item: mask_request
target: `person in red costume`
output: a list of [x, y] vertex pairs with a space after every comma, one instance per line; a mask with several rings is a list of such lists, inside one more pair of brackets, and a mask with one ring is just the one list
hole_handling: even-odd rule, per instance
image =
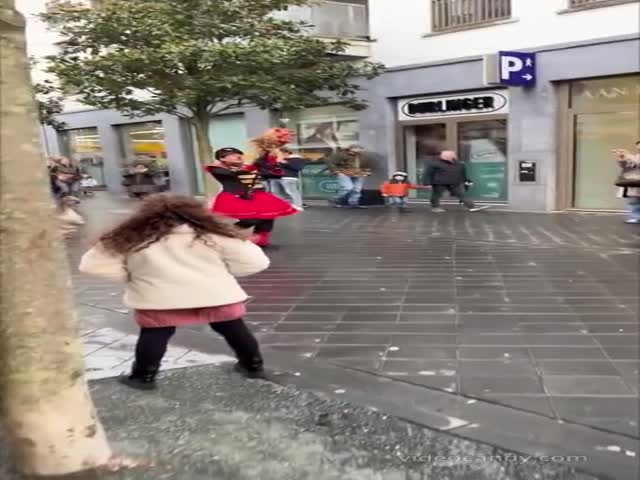
[[271, 194], [264, 191], [258, 166], [244, 164], [243, 159], [244, 154], [241, 150], [229, 147], [220, 149], [215, 152], [216, 163], [205, 167], [206, 171], [214, 177], [222, 186], [222, 191], [216, 198], [211, 207], [211, 211], [220, 215], [238, 220], [236, 226], [247, 229], [253, 228], [253, 242], [264, 248], [270, 245], [270, 238], [276, 218], [295, 214], [299, 211], [283, 200]]
[[262, 135], [255, 138], [251, 141], [255, 146], [258, 151], [258, 156], [254, 164], [257, 167], [262, 179], [266, 181], [266, 188], [272, 193], [274, 192], [273, 185], [273, 181], [281, 179], [285, 173], [281, 167], [282, 158], [278, 150], [291, 142], [293, 137], [293, 132], [285, 128], [271, 128]]

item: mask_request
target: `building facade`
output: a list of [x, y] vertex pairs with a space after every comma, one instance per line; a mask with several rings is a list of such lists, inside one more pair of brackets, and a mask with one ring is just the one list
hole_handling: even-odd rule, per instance
[[[335, 182], [324, 170], [322, 158], [337, 148], [360, 142], [374, 154], [376, 165], [367, 187], [373, 189], [394, 170], [405, 170], [418, 182], [426, 164], [444, 148], [454, 149], [469, 166], [475, 181], [471, 194], [480, 201], [504, 204], [515, 210], [549, 211], [570, 209], [613, 210], [623, 208], [612, 184], [618, 171], [609, 151], [614, 148], [631, 148], [640, 137], [640, 39], [640, 2], [627, 0], [456, 0], [328, 1], [322, 5], [290, 12], [297, 17], [312, 20], [317, 36], [350, 38], [352, 58], [370, 58], [387, 64], [387, 73], [365, 85], [362, 92], [370, 107], [357, 113], [337, 104], [278, 116], [252, 109], [215, 117], [210, 131], [214, 145], [246, 147], [248, 139], [278, 122], [296, 131], [296, 147], [312, 161], [305, 171], [304, 184], [308, 196], [327, 197], [335, 191]], [[168, 116], [130, 120], [114, 112], [87, 110], [75, 105], [59, 118], [67, 124], [66, 132], [45, 131], [48, 152], [69, 154], [94, 172], [110, 190], [120, 190], [119, 173], [124, 161], [138, 155], [155, 156], [166, 168], [173, 189], [182, 193], [196, 193], [201, 185], [190, 129], [179, 120]], [[490, 80], [493, 55], [502, 50], [536, 54], [536, 83], [528, 87], [505, 86]]]

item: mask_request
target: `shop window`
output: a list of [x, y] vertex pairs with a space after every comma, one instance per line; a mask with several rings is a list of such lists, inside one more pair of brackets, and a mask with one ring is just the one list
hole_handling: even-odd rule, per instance
[[337, 186], [334, 176], [330, 175], [326, 168], [325, 160], [339, 148], [344, 148], [359, 142], [359, 123], [358, 114], [351, 109], [341, 106], [329, 106], [307, 109], [300, 112], [290, 113], [285, 120], [288, 127], [295, 132], [295, 143], [293, 147], [298, 153], [306, 158], [309, 162], [302, 175], [303, 187], [304, 194], [311, 197], [331, 197], [337, 193]]
[[97, 128], [85, 128], [79, 129], [67, 130], [63, 132], [63, 139], [66, 155], [71, 159], [80, 167], [81, 171], [93, 177], [99, 186], [105, 186], [104, 162], [101, 143]]
[[617, 196], [618, 190], [614, 183], [620, 171], [611, 151], [618, 148], [633, 150], [640, 133], [640, 116], [638, 99], [640, 95], [640, 75], [581, 80], [571, 82], [569, 120], [573, 130], [573, 176], [567, 186], [572, 189], [573, 199], [571, 206], [582, 209], [624, 209], [624, 202]]
[[469, 193], [472, 198], [487, 201], [507, 201], [507, 119], [502, 119], [465, 122], [458, 123], [458, 153], [460, 160], [466, 163], [468, 169], [468, 173], [474, 184]]
[[625, 77], [620, 77], [584, 80], [571, 82], [571, 87], [570, 108], [579, 110], [620, 105], [638, 104], [640, 96], [640, 76], [627, 76]]
[[166, 148], [164, 129], [161, 122], [147, 122], [118, 126], [122, 148], [122, 164], [123, 168], [127, 168], [138, 162], [151, 165], [157, 173], [165, 178], [165, 182], [169, 182], [169, 166]]
[[637, 110], [626, 112], [579, 114], [575, 116], [575, 166], [574, 189], [574, 207], [585, 209], [624, 209], [624, 201], [618, 197], [618, 188], [613, 184], [620, 170], [611, 152], [615, 148], [625, 148], [632, 151], [632, 147], [637, 138], [640, 127]]

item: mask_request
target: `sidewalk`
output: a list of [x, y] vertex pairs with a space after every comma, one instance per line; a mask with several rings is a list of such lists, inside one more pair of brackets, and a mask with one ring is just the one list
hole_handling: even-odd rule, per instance
[[[467, 400], [490, 410], [497, 425], [507, 417], [514, 426], [511, 439], [498, 438], [498, 432], [482, 429], [483, 439], [464, 426], [466, 436], [510, 447], [526, 443], [531, 431], [553, 431], [553, 435], [537, 437], [543, 446], [571, 442], [581, 452], [612, 447], [611, 454], [632, 469], [637, 457], [638, 415], [638, 227], [621, 224], [621, 215], [523, 214], [490, 211], [471, 215], [453, 208], [448, 214], [435, 215], [420, 207], [405, 216], [378, 209], [346, 211], [318, 207], [276, 225], [276, 241], [282, 248], [270, 254], [274, 264], [269, 271], [243, 282], [252, 296], [248, 318], [272, 363], [277, 355], [285, 355], [284, 365], [333, 365], [362, 372], [361, 389], [376, 397], [385, 387], [418, 389], [415, 397], [458, 405], [458, 417], [474, 422]], [[136, 332], [121, 303], [121, 287], [75, 274], [74, 283], [87, 330], [109, 328], [132, 336]], [[215, 337], [199, 329], [184, 329], [174, 338], [172, 358], [191, 353], [200, 363], [225, 363], [229, 350]], [[100, 197], [86, 202], [92, 232], [125, 214], [131, 202]], [[122, 351], [98, 376], [114, 374], [126, 368], [128, 360]], [[113, 351], [134, 341], [129, 335], [122, 345], [117, 333], [109, 332]], [[74, 263], [83, 249], [77, 239], [69, 247]], [[298, 376], [288, 380], [305, 388]], [[88, 352], [87, 361], [99, 352]], [[184, 366], [180, 361], [166, 366]]]
[[[113, 380], [95, 382], [92, 387], [93, 395], [115, 451], [140, 459], [154, 460], [155, 466], [89, 478], [111, 478], [116, 480], [450, 480], [606, 480], [605, 476], [598, 477], [577, 473], [573, 469], [583, 467], [587, 458], [573, 458], [574, 466], [561, 466], [546, 458], [536, 459], [419, 427], [372, 409], [322, 397], [309, 392], [258, 381], [247, 381], [219, 367], [201, 367], [170, 372], [163, 377], [160, 391], [153, 393], [141, 393], [122, 388]], [[6, 448], [0, 448], [0, 479], [18, 480], [17, 476], [6, 470], [9, 463]]]

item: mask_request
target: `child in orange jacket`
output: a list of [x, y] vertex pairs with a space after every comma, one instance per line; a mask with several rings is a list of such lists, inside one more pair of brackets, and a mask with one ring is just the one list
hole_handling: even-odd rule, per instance
[[380, 191], [382, 195], [386, 200], [386, 205], [391, 206], [398, 205], [402, 211], [406, 210], [408, 200], [408, 196], [411, 189], [423, 189], [428, 187], [416, 185], [409, 182], [407, 173], [403, 172], [395, 172], [390, 179], [390, 180], [382, 184]]

